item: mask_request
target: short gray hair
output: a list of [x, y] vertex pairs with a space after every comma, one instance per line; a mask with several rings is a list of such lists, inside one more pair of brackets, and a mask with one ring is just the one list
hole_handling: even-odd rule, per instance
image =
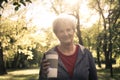
[[72, 26], [71, 27], [75, 30], [76, 26], [76, 22], [77, 22], [75, 17], [71, 15], [66, 14], [62, 14], [58, 16], [57, 17], [53, 22], [53, 30], [55, 34], [57, 27], [61, 27], [60, 26], [68, 24]]

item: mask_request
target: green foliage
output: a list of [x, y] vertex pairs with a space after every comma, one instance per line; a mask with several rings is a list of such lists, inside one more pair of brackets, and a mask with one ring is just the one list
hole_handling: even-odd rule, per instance
[[89, 49], [96, 50], [96, 43], [98, 42], [97, 37], [101, 31], [101, 27], [96, 24], [95, 23], [92, 27], [86, 28], [81, 29], [82, 33], [82, 37], [84, 42], [83, 42], [85, 46], [89, 48]]
[[[31, 37], [29, 37], [30, 35], [29, 33], [31, 32], [29, 28], [28, 29], [24, 20], [22, 20], [12, 21], [12, 20], [5, 18], [7, 19], [1, 18], [0, 29], [0, 38], [1, 36], [0, 41], [2, 42], [3, 50], [4, 53], [6, 57], [7, 62], [8, 61], [13, 61], [15, 56], [18, 52], [21, 53], [21, 52], [25, 54], [26, 56], [27, 54], [29, 58], [32, 54], [29, 49], [28, 51], [27, 49], [28, 47], [32, 47], [34, 46], [30, 44], [32, 44], [29, 39], [26, 39]], [[31, 29], [32, 31], [35, 29]], [[26, 42], [27, 41], [29, 42]]]
[[5, 2], [7, 2], [5, 4], [9, 3], [10, 2], [14, 3], [13, 4], [14, 7], [15, 5], [15, 11], [17, 11], [21, 6], [22, 5], [26, 6], [27, 3], [32, 3], [32, 0], [10, 0], [12, 1], [8, 0], [1, 0], [0, 3], [0, 8], [4, 8], [3, 9], [5, 8], [1, 5]]
[[[14, 66], [16, 68], [21, 66], [21, 65], [25, 66], [26, 65], [39, 64], [42, 56], [42, 54], [55, 45], [59, 43], [58, 42], [55, 37], [55, 35], [53, 35], [52, 30], [51, 28], [45, 29], [40, 29], [42, 30], [36, 29], [38, 28], [33, 26], [28, 27], [26, 24], [25, 20], [22, 16], [22, 20], [21, 18], [16, 21], [10, 20], [9, 18], [5, 18], [1, 17], [0, 30], [0, 38], [1, 36], [0, 41], [2, 42], [3, 50], [5, 54], [7, 63], [7, 65], [12, 66]], [[24, 56], [26, 56], [28, 57], [23, 59]], [[20, 55], [22, 52], [23, 56]], [[21, 64], [21, 60], [23, 61]], [[14, 65], [11, 64], [14, 63]]]
[[[102, 32], [100, 32], [97, 38], [98, 42], [97, 40], [97, 47], [100, 53], [104, 53], [104, 56], [102, 57], [105, 57], [106, 65], [106, 67], [109, 67], [110, 65], [110, 60], [115, 59], [119, 59], [114, 56], [120, 56], [119, 51], [120, 53], [120, 46], [117, 45], [120, 45], [119, 42], [120, 39], [119, 38], [120, 36], [119, 35], [120, 29], [119, 31], [120, 20], [119, 22], [120, 18], [120, 1], [118, 0], [91, 0], [89, 4], [90, 4], [89, 6], [93, 9], [95, 8], [96, 11], [99, 12], [100, 15], [102, 19], [101, 18], [101, 23], [104, 25], [100, 25], [104, 27], [103, 28]], [[108, 13], [107, 14], [107, 15], [104, 14]]]
[[0, 8], [3, 8], [2, 3], [5, 2], [6, 2], [7, 4], [8, 0], [0, 0]]

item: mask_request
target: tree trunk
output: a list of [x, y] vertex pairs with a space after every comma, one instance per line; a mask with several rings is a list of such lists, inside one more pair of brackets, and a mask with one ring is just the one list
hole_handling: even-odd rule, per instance
[[19, 53], [17, 52], [14, 57], [14, 60], [12, 64], [12, 68], [16, 68], [14, 69], [18, 68], [19, 64]]
[[3, 57], [3, 50], [1, 42], [0, 43], [0, 75], [2, 75], [7, 74], [7, 73], [4, 62]]
[[110, 69], [110, 61], [109, 56], [109, 52], [105, 52], [105, 67], [106, 69]]
[[[113, 19], [109, 17], [109, 44], [108, 49], [110, 56], [110, 73], [111, 77], [113, 77], [113, 73], [112, 60], [112, 44], [113, 46], [112, 39], [113, 35], [112, 34], [112, 27], [113, 27], [111, 23], [114, 23], [110, 21], [113, 21], [110, 19]], [[110, 15], [110, 12], [109, 13]]]
[[101, 15], [103, 19], [104, 33], [103, 31], [104, 36], [103, 43], [103, 50], [105, 57], [105, 68], [110, 68], [110, 64], [108, 63], [110, 63], [109, 58], [109, 54], [107, 50], [108, 48], [107, 34], [107, 27], [106, 29], [107, 25], [106, 18], [105, 17], [102, 9], [100, 5], [100, 0], [95, 0], [97, 1], [98, 9], [99, 7], [99, 12]]
[[77, 36], [79, 40], [79, 44], [83, 45], [82, 37], [81, 36], [80, 25], [80, 21], [79, 10], [79, 6], [80, 4], [78, 2], [77, 7], [76, 13], [77, 23]]
[[77, 29], [77, 36], [79, 40], [79, 44], [83, 45], [83, 43], [81, 35], [80, 26], [78, 22]]
[[99, 47], [97, 47], [97, 55], [98, 67], [102, 68], [101, 67], [101, 63], [100, 58], [100, 52], [99, 54], [100, 50], [99, 52]]
[[110, 62], [109, 55], [110, 55], [108, 51], [108, 46], [107, 35], [106, 28], [103, 29], [105, 30], [104, 35], [103, 46], [103, 50], [105, 57], [105, 68], [108, 69], [110, 68]]
[[110, 49], [110, 73], [111, 77], [113, 77], [113, 73], [112, 60], [112, 43], [110, 46], [111, 51]]

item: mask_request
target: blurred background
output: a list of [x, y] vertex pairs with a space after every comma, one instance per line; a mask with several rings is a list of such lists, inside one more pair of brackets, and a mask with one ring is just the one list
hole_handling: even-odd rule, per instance
[[[31, 72], [31, 74], [26, 75], [20, 74], [15, 80], [19, 80], [20, 77], [23, 77], [23, 79], [27, 80], [33, 80], [38, 78], [39, 69], [40, 63], [40, 61], [43, 55], [46, 51], [59, 43], [55, 35], [53, 34], [52, 29], [52, 23], [56, 16], [60, 14], [68, 14], [73, 15], [76, 19], [77, 23], [76, 24], [76, 32], [74, 40], [75, 43], [83, 45], [91, 51], [96, 63], [96, 64], [99, 80], [118, 80], [120, 77], [120, 0], [1, 0], [0, 3], [0, 80], [5, 79], [5, 80], [14, 79], [15, 76], [10, 78], [5, 76], [12, 76], [18, 72], [19, 74], [18, 70], [24, 70], [28, 70], [25, 72], [23, 71], [24, 74], [26, 73], [30, 73]], [[16, 69], [16, 73], [15, 73], [11, 71], [15, 71]]]

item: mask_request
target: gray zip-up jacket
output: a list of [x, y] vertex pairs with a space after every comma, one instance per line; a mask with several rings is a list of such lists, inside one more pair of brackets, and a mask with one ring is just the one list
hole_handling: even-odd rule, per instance
[[[78, 55], [76, 61], [73, 74], [73, 76], [71, 79], [70, 77], [67, 71], [67, 70], [62, 62], [62, 61], [59, 57], [58, 60], [58, 70], [57, 79], [48, 79], [45, 77], [44, 76], [42, 71], [42, 67], [40, 67], [39, 80], [97, 80], [97, 74], [95, 66], [94, 60], [90, 51], [82, 46], [80, 44], [79, 46]], [[50, 49], [46, 54], [45, 52], [45, 55], [50, 53], [48, 52], [51, 50], [57, 51], [56, 50], [56, 48], [54, 48]], [[45, 58], [44, 56], [43, 59]]]

